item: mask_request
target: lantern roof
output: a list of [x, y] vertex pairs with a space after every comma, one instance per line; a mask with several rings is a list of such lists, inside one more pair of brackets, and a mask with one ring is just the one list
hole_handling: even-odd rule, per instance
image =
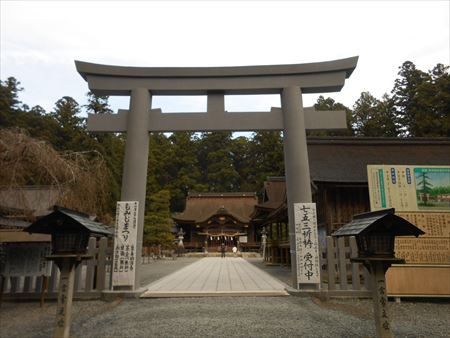
[[353, 216], [353, 220], [351, 222], [344, 225], [331, 235], [335, 237], [359, 235], [366, 235], [372, 233], [388, 233], [394, 236], [413, 236], [417, 237], [425, 233], [417, 227], [403, 218], [395, 215], [395, 209], [393, 208], [364, 213]]
[[30, 233], [38, 233], [51, 234], [59, 230], [68, 231], [74, 230], [79, 231], [89, 231], [92, 235], [105, 236], [111, 236], [112, 232], [104, 224], [97, 222], [91, 220], [87, 214], [81, 213], [73, 210], [55, 206], [54, 211], [47, 215], [40, 218], [29, 226], [23, 230]]

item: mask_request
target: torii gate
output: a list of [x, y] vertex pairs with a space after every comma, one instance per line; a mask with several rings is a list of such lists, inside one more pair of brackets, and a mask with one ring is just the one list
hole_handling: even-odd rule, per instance
[[[306, 138], [306, 129], [346, 129], [346, 117], [344, 111], [314, 111], [314, 108], [304, 108], [302, 102], [302, 93], [339, 92], [356, 67], [358, 56], [332, 61], [302, 64], [234, 67], [205, 67], [167, 68], [127, 67], [104, 65], [75, 61], [77, 70], [88, 83], [89, 89], [97, 95], [107, 95], [130, 96], [130, 110], [119, 110], [118, 114], [89, 115], [87, 129], [94, 132], [127, 132], [121, 195], [121, 201], [139, 201], [137, 253], [141, 253], [142, 248], [149, 142], [149, 132], [200, 131], [234, 131], [283, 130], [285, 169], [288, 209], [289, 230], [293, 284], [297, 288], [308, 288], [307, 284], [299, 284], [297, 273], [297, 264], [294, 210], [294, 203], [308, 203], [312, 201]], [[265, 112], [225, 112], [224, 95], [280, 94], [282, 107]], [[175, 113], [168, 114], [158, 109], [152, 109], [151, 102], [152, 95], [207, 95], [207, 112]], [[140, 281], [139, 274], [140, 262], [138, 258], [135, 270], [135, 282], [133, 290], [138, 290]]]

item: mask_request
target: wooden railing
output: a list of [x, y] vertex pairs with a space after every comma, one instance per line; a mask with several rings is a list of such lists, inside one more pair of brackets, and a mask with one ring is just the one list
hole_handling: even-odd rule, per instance
[[[88, 246], [87, 254], [93, 256], [93, 259], [82, 261], [76, 269], [75, 275], [74, 298], [80, 298], [87, 299], [100, 298], [102, 290], [110, 289], [111, 283], [111, 273], [112, 251], [108, 244], [107, 238], [103, 238], [98, 241], [91, 236]], [[2, 276], [3, 292], [4, 299], [39, 299], [43, 291], [46, 298], [53, 299], [57, 297], [59, 278], [59, 270], [56, 264], [52, 264], [51, 272], [50, 276], [24, 276], [16, 277]]]
[[370, 284], [369, 271], [360, 263], [352, 263], [349, 259], [358, 256], [358, 251], [355, 238], [353, 236], [348, 238], [348, 246], [345, 242], [345, 238], [341, 237], [337, 239], [327, 235], [326, 242], [326, 248], [321, 248], [320, 262], [321, 266], [322, 285], [322, 290], [329, 291], [330, 294], [338, 295], [363, 296], [370, 296], [371, 285]]
[[[326, 239], [326, 246], [320, 248], [321, 286], [321, 291], [328, 291], [329, 294], [347, 296], [370, 296], [369, 272], [361, 263], [352, 263], [349, 258], [356, 257], [358, 253], [355, 238], [349, 237], [347, 244], [344, 238], [334, 238], [329, 235]], [[290, 266], [290, 248], [289, 241], [285, 240], [269, 240], [267, 244], [266, 251], [265, 260], [267, 264], [284, 265]]]

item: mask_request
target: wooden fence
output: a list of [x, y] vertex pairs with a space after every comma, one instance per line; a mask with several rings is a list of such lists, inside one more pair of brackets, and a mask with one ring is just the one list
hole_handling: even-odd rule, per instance
[[352, 263], [349, 259], [357, 256], [358, 252], [355, 238], [353, 236], [346, 239], [344, 237], [336, 238], [327, 235], [326, 242], [326, 247], [321, 249], [320, 261], [321, 267], [321, 287], [322, 291], [327, 291], [330, 296], [371, 296], [370, 276], [369, 271], [360, 263]]
[[[98, 241], [91, 236], [88, 246], [87, 254], [93, 256], [93, 258], [81, 262], [76, 269], [75, 277], [74, 298], [80, 298], [87, 299], [100, 298], [102, 290], [110, 289], [111, 281], [112, 251], [108, 244], [107, 239], [103, 238]], [[52, 264], [51, 272], [50, 276], [24, 276], [16, 277], [2, 276], [3, 298], [8, 299], [39, 299], [43, 290], [46, 299], [52, 299], [57, 298], [59, 279], [59, 270], [56, 264]]]
[[[362, 264], [350, 262], [350, 258], [357, 256], [357, 250], [355, 238], [351, 237], [347, 239], [326, 237], [326, 247], [321, 248], [320, 260], [321, 270], [321, 290], [331, 296], [344, 296], [353, 297], [370, 296], [370, 280], [368, 271]], [[83, 262], [77, 267], [75, 277], [75, 288], [74, 297], [80, 299], [89, 299], [100, 298], [102, 291], [111, 289], [112, 248], [107, 246], [107, 239], [103, 238], [98, 241], [94, 238], [90, 238], [87, 253], [95, 258]], [[50, 277], [37, 276], [3, 277], [3, 298], [8, 299], [40, 299], [42, 289], [46, 289], [45, 298], [52, 299], [57, 297], [59, 277], [59, 269], [53, 263]], [[149, 263], [155, 260], [155, 255], [149, 250], [146, 255], [144, 249], [142, 263]]]

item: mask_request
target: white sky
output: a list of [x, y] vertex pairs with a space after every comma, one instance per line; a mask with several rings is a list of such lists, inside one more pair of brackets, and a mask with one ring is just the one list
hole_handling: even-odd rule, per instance
[[[400, 65], [407, 60], [413, 61], [420, 70], [427, 71], [439, 63], [449, 64], [450, 1], [247, 1], [163, 1], [1, 1], [1, 52], [0, 77], [3, 81], [10, 76], [16, 77], [25, 89], [19, 98], [29, 106], [40, 105], [48, 111], [52, 110], [55, 102], [63, 96], [73, 96], [81, 105], [86, 103], [87, 84], [75, 70], [74, 59], [97, 63], [134, 66], [176, 67], [187, 66], [232, 66], [318, 62], [359, 55], [358, 66], [340, 93], [324, 93], [351, 108], [362, 91], [369, 91], [379, 99], [383, 93], [391, 91]], [[267, 110], [272, 106], [279, 106], [279, 100], [276, 96], [253, 100], [250, 105], [239, 100], [229, 101], [228, 110], [243, 108], [254, 110]], [[169, 102], [161, 98], [154, 98], [152, 107], [161, 107], [165, 110], [195, 111], [198, 98]], [[128, 108], [128, 99], [111, 97], [110, 101], [115, 111], [119, 108]], [[304, 106], [315, 104], [318, 95], [304, 95]]]

